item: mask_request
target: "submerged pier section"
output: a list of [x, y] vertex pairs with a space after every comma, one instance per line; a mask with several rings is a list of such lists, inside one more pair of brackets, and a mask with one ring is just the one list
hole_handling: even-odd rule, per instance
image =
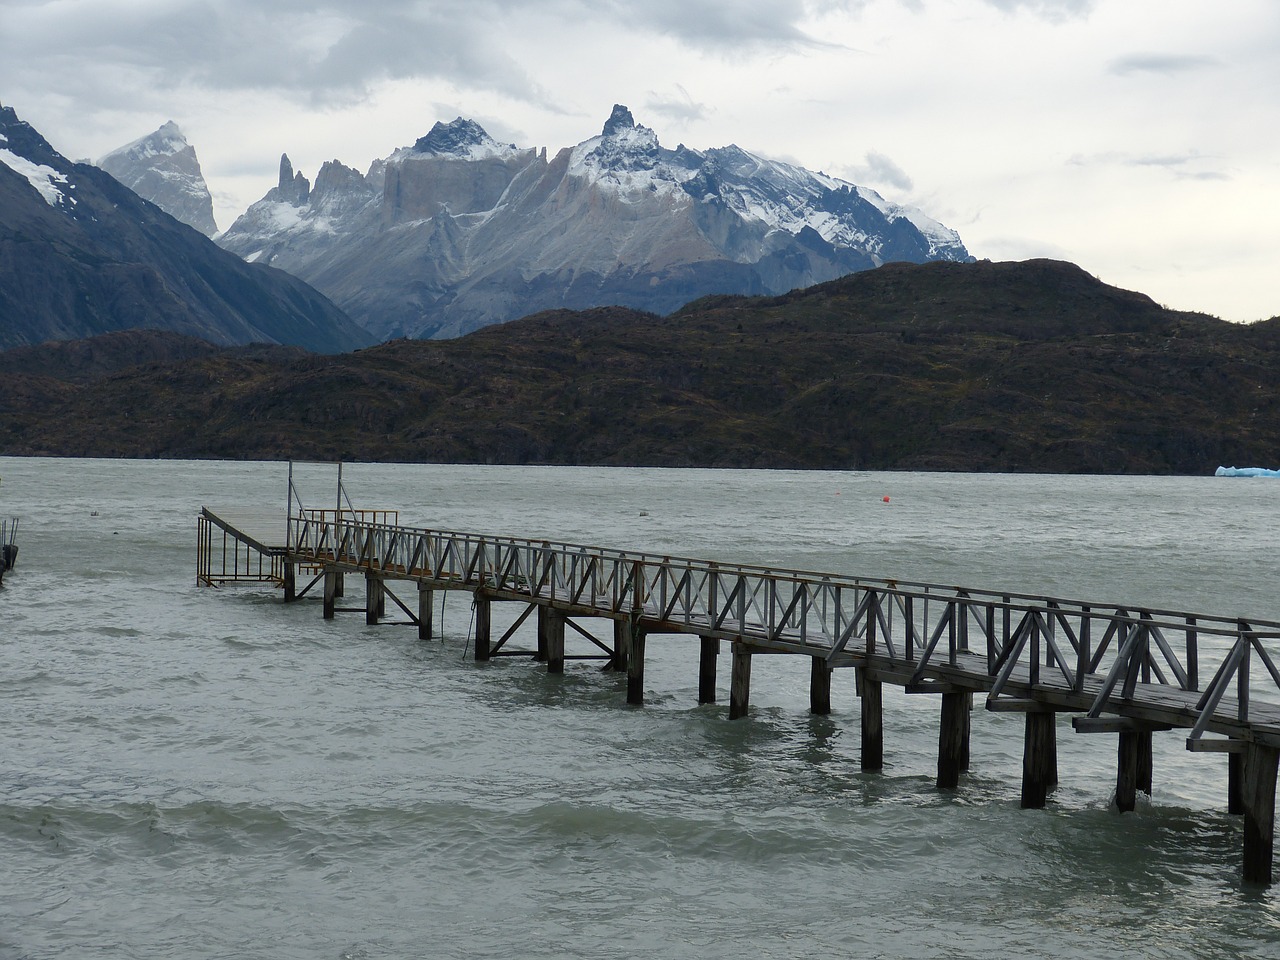
[[[861, 711], [861, 768], [881, 770], [884, 754], [882, 687], [886, 683], [940, 699], [937, 787], [953, 789], [968, 766], [974, 696], [990, 711], [1022, 713], [1025, 719], [1021, 806], [1042, 807], [1057, 779], [1057, 714], [1070, 714], [1073, 731], [1117, 737], [1116, 803], [1122, 812], [1134, 809], [1137, 791], [1151, 793], [1153, 733], [1180, 730], [1190, 751], [1227, 754], [1225, 798], [1231, 812], [1243, 815], [1243, 879], [1251, 885], [1272, 883], [1276, 785], [1280, 754], [1280, 623], [1100, 604], [939, 585], [720, 563], [556, 542], [438, 531], [400, 525], [395, 511], [361, 511], [345, 506], [340, 478], [338, 506], [325, 510], [304, 508], [291, 490], [287, 520], [205, 508], [199, 520], [198, 582], [212, 586], [254, 580], [280, 585], [288, 602], [320, 590], [324, 618], [354, 608], [375, 624], [385, 617], [389, 597], [425, 639], [433, 636], [434, 591], [467, 591], [474, 601], [474, 659], [525, 655], [560, 673], [571, 658], [591, 658], [626, 674], [627, 703], [643, 704], [646, 638], [656, 634], [685, 635], [699, 644], [699, 702], [714, 702], [721, 651], [730, 654], [730, 720], [747, 715], [753, 657], [786, 654], [810, 658], [812, 712], [830, 712], [832, 671], [852, 667]], [[497, 602], [523, 606], [510, 629], [496, 636], [491, 610]], [[338, 607], [351, 577], [364, 581], [363, 607]], [[512, 651], [507, 646], [528, 621], [536, 630], [536, 649]], [[613, 621], [611, 635], [598, 638], [576, 621], [591, 618]], [[397, 581], [413, 584], [417, 597], [406, 604], [386, 584]], [[586, 643], [588, 654], [566, 655], [567, 635]]]

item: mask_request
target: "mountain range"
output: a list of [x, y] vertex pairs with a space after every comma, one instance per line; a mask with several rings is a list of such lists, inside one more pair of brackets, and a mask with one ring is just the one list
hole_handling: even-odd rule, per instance
[[46, 341], [82, 338], [109, 331], [136, 328], [167, 329], [221, 344], [261, 342], [301, 345], [318, 352], [352, 350], [372, 339], [337, 307], [301, 280], [263, 264], [248, 264], [146, 200], [94, 165], [68, 161], [10, 107], [0, 106], [0, 349]]
[[1273, 465], [1280, 446], [1280, 318], [1246, 326], [1163, 308], [1144, 295], [1107, 286], [1070, 263], [1031, 262], [890, 264], [777, 297], [714, 296], [665, 317], [617, 307], [547, 312], [445, 341], [395, 340], [349, 354], [319, 356], [277, 346], [219, 348], [166, 333], [118, 333], [88, 341], [0, 352], [0, 452], [15, 455], [183, 457], [800, 468], [1211, 474], [1219, 464]]
[[918, 210], [890, 203], [871, 190], [819, 173], [758, 156], [735, 146], [698, 151], [682, 145], [669, 150], [623, 106], [616, 105], [600, 133], [549, 158], [547, 151], [496, 142], [472, 119], [435, 124], [428, 134], [360, 172], [335, 160], [323, 164], [312, 183], [283, 156], [278, 183], [216, 239], [222, 246], [252, 262], [275, 265], [311, 283], [377, 338], [447, 338], [544, 309], [620, 305], [663, 315], [707, 294], [778, 294], [891, 261], [970, 260], [958, 235]]

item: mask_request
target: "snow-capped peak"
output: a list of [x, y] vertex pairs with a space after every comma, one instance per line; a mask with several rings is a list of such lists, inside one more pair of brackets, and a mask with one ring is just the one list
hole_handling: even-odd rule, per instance
[[496, 141], [475, 121], [459, 117], [447, 124], [436, 122], [428, 134], [418, 139], [409, 153], [416, 155], [440, 156], [474, 160], [507, 155], [517, 151], [516, 144], [503, 144]]
[[172, 121], [168, 121], [155, 131], [103, 156], [96, 165], [103, 167], [104, 163], [110, 165], [113, 160], [129, 159], [135, 161], [144, 161], [159, 156], [171, 156], [191, 149], [189, 144], [178, 125]]

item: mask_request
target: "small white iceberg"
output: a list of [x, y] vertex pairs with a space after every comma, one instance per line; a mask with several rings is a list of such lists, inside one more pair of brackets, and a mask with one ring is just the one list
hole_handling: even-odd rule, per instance
[[1241, 468], [1233, 466], [1229, 467], [1219, 466], [1215, 472], [1215, 476], [1222, 477], [1280, 477], [1280, 470], [1258, 467], [1245, 467]]

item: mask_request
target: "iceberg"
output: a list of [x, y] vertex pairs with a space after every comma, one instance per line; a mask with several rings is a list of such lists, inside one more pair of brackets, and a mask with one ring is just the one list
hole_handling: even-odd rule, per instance
[[1222, 477], [1280, 477], [1280, 470], [1258, 467], [1245, 467], [1241, 468], [1233, 466], [1218, 466], [1215, 472], [1215, 476]]

